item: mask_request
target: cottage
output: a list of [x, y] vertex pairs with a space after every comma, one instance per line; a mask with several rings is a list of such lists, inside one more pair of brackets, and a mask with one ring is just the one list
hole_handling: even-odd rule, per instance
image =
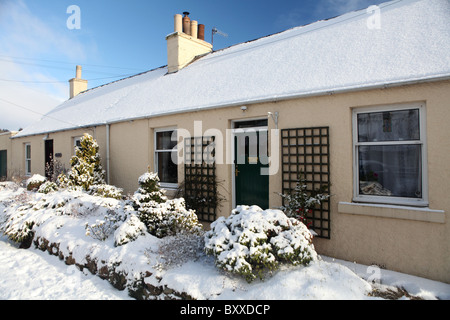
[[174, 192], [182, 185], [186, 196], [205, 202], [198, 213], [200, 219], [209, 223], [221, 216], [227, 216], [236, 205], [245, 204], [270, 208], [282, 205], [279, 194], [295, 187], [299, 174], [303, 173], [311, 190], [326, 184], [333, 196], [310, 213], [311, 226], [318, 234], [314, 241], [319, 253], [347, 260], [371, 264], [450, 283], [450, 224], [446, 216], [450, 210], [450, 153], [446, 142], [450, 140], [449, 122], [450, 80], [450, 3], [446, 0], [395, 0], [367, 10], [357, 11], [216, 51], [204, 39], [204, 27], [186, 16], [175, 15], [174, 32], [167, 35], [168, 65], [89, 90], [78, 66], [75, 79], [70, 80], [70, 98], [34, 124], [11, 136], [0, 135], [1, 164], [9, 178], [15, 175], [45, 174], [46, 163], [55, 158], [68, 167], [73, 148], [84, 133], [90, 133], [97, 140], [109, 183], [133, 192], [137, 187], [137, 178], [148, 169], [158, 172], [163, 187]]

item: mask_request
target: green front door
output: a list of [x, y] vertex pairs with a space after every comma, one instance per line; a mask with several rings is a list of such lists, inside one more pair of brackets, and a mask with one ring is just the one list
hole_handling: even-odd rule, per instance
[[234, 132], [234, 149], [235, 153], [234, 162], [235, 192], [235, 205], [257, 205], [263, 209], [267, 209], [269, 205], [268, 197], [269, 193], [269, 176], [261, 173], [261, 168], [267, 168], [267, 130], [256, 130], [248, 129], [241, 132]]
[[7, 150], [0, 150], [0, 181], [7, 178]]

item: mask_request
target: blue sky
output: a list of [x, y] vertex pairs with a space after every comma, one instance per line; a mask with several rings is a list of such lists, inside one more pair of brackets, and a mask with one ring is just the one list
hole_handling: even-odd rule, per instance
[[[166, 45], [165, 36], [173, 31], [173, 14], [189, 10], [191, 18], [205, 25], [205, 40], [211, 42], [211, 30], [214, 26], [229, 36], [214, 36], [214, 50], [220, 49], [295, 27], [385, 2], [386, 0], [231, 0], [188, 0], [165, 1], [131, 0], [126, 1], [108, 0], [0, 0], [0, 129], [16, 130], [38, 120], [44, 114], [68, 98], [69, 90], [67, 81], [75, 76], [75, 65], [80, 64], [83, 68], [83, 79], [89, 80], [88, 89], [126, 76], [166, 65]], [[73, 17], [73, 12], [67, 13], [67, 8], [75, 4], [79, 7], [80, 29], [69, 29], [66, 22]]]

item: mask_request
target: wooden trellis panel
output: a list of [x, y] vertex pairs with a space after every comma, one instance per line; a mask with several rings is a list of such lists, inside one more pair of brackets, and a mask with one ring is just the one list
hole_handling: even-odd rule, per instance
[[187, 208], [195, 210], [199, 220], [207, 222], [212, 222], [216, 220], [217, 198], [216, 170], [214, 158], [215, 154], [215, 137], [193, 137], [184, 139], [184, 158], [185, 156], [184, 171], [185, 178], [184, 185], [184, 196]]
[[[328, 185], [328, 192], [330, 192], [330, 166], [329, 127], [312, 127], [308, 128], [281, 129], [282, 149], [282, 193], [286, 193], [295, 188], [301, 173], [306, 180], [309, 192], [315, 190], [324, 185]], [[312, 222], [311, 228], [322, 238], [330, 239], [330, 205], [329, 200], [322, 201], [320, 206], [313, 210], [313, 212], [307, 216], [308, 220]]]

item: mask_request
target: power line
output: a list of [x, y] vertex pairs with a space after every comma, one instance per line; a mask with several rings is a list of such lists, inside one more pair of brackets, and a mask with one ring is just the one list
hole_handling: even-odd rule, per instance
[[15, 106], [42, 116], [45, 117], [61, 122], [68, 124], [72, 126], [78, 127], [78, 125], [71, 123], [67, 121], [52, 117], [47, 114], [44, 114], [31, 109], [15, 103], [2, 98], [0, 98], [0, 101], [2, 101]]
[[[46, 81], [34, 81], [20, 80], [4, 79], [0, 79], [0, 81], [8, 82], [23, 83], [33, 83], [37, 84], [54, 83], [64, 83], [68, 82], [68, 80], [64, 80]], [[130, 74], [126, 74], [108, 77], [96, 78], [89, 79], [85, 79], [85, 80], [90, 81], [102, 80], [118, 78], [125, 78], [136, 74], [134, 73]]]
[[[17, 64], [29, 65], [38, 67], [42, 67], [48, 69], [55, 69], [73, 71], [73, 69], [71, 68], [60, 67], [47, 65], [33, 63], [31, 62], [22, 62], [5, 59], [0, 58], [0, 61]], [[106, 72], [100, 71], [96, 71], [89, 69], [88, 70], [84, 70], [90, 73], [101, 74], [115, 76], [119, 77], [123, 75], [118, 75], [115, 73]]]
[[[56, 63], [73, 65], [73, 63], [64, 61], [60, 61], [47, 59], [39, 59], [33, 58], [19, 57], [3, 55], [0, 55], [0, 57], [15, 59], [38, 61]], [[124, 67], [112, 66], [105, 65], [89, 64], [83, 64], [83, 66], [87, 66], [103, 68], [117, 69], [130, 70], [140, 71], [140, 69]], [[9, 60], [3, 59], [0, 60], [8, 61]], [[16, 62], [19, 63], [21, 62]]]

